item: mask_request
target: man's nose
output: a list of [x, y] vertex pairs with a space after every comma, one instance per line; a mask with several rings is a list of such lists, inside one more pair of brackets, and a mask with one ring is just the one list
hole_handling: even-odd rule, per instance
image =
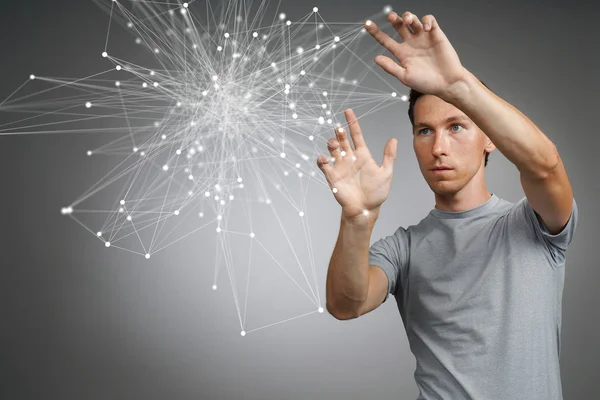
[[444, 133], [436, 133], [432, 149], [432, 154], [435, 156], [448, 155], [449, 149], [449, 145], [448, 136]]

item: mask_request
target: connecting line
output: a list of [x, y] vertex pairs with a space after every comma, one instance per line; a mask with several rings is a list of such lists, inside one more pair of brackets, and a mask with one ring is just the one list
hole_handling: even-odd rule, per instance
[[[359, 119], [407, 100], [391, 90], [385, 72], [373, 67], [373, 56], [380, 51], [373, 43], [359, 40], [365, 32], [362, 22], [326, 22], [316, 6], [294, 21], [280, 9], [281, 2], [250, 2], [234, 0], [176, 2], [137, 0], [129, 9], [119, 2], [112, 1], [100, 66], [111, 69], [79, 79], [32, 76], [0, 103], [3, 116], [16, 115], [11, 121], [1, 123], [0, 136], [31, 134], [72, 134], [78, 145], [94, 138], [83, 162], [73, 168], [89, 168], [94, 180], [62, 212], [87, 230], [99, 244], [148, 258], [185, 241], [203, 251], [197, 265], [212, 274], [214, 291], [222, 268], [226, 270], [243, 335], [322, 311], [316, 265], [323, 266], [327, 260], [317, 260], [309, 217], [316, 216], [311, 204], [331, 204], [331, 189], [317, 169], [315, 157], [327, 151], [326, 141], [340, 125], [340, 109], [353, 108]], [[291, 293], [318, 310], [244, 332], [251, 319], [253, 299], [261, 279], [272, 279], [275, 286], [292, 283]], [[199, 233], [217, 235], [213, 255], [200, 240]], [[126, 35], [112, 29], [112, 18], [125, 23]], [[109, 40], [120, 43], [109, 55]], [[41, 90], [29, 93], [39, 82]], [[370, 19], [385, 17], [381, 12]], [[267, 13], [276, 7], [273, 18]], [[106, 0], [101, 5], [108, 11]]]

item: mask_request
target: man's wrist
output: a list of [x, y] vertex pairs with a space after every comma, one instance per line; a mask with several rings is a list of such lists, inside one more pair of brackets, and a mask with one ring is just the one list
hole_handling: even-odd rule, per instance
[[355, 227], [367, 227], [372, 228], [374, 225], [379, 215], [380, 207], [378, 207], [372, 210], [365, 210], [361, 213], [357, 215], [349, 216], [344, 213], [343, 209], [341, 218], [343, 223]]

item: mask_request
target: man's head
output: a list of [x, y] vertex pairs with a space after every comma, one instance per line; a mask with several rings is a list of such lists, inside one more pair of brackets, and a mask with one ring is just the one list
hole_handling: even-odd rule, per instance
[[[420, 169], [431, 189], [437, 194], [452, 194], [461, 190], [479, 173], [479, 183], [484, 184], [483, 171], [488, 161], [489, 153], [495, 150], [495, 146], [479, 127], [459, 109], [436, 96], [423, 94], [411, 89], [409, 96], [409, 106], [408, 113], [413, 129], [413, 145]], [[432, 171], [439, 166], [452, 168], [444, 172]]]

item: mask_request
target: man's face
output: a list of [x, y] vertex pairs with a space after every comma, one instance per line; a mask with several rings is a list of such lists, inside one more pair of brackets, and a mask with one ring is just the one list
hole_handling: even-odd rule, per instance
[[[414, 107], [413, 145], [419, 165], [421, 171], [432, 191], [439, 194], [452, 194], [459, 191], [470, 182], [473, 177], [480, 171], [483, 177], [484, 159], [484, 150], [491, 152], [496, 148], [483, 132], [464, 113], [454, 106], [433, 95], [423, 95], [417, 101]], [[452, 170], [440, 171], [433, 171], [438, 166], [449, 166]]]

